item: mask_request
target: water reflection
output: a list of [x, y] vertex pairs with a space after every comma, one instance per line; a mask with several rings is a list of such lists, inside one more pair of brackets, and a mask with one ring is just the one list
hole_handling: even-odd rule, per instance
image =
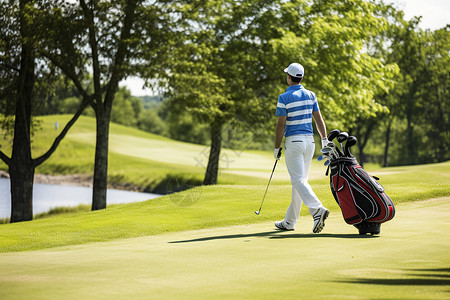
[[[52, 185], [48, 184], [34, 184], [33, 193], [33, 214], [37, 214], [46, 212], [56, 207], [73, 207], [81, 204], [90, 205], [92, 204], [92, 188], [88, 187]], [[120, 190], [108, 189], [107, 192], [107, 204], [120, 204], [125, 203], [138, 202], [156, 198], [160, 196], [156, 194], [125, 191]], [[2, 178], [0, 180], [0, 219], [9, 218], [11, 213], [10, 180]]]

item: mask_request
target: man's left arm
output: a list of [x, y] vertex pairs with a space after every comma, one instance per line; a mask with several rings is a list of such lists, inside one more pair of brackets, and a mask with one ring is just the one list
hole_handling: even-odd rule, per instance
[[322, 141], [322, 149], [328, 142], [327, 137], [326, 126], [324, 121], [320, 112], [320, 110], [317, 110], [312, 113], [316, 126], [317, 129], [321, 137]]

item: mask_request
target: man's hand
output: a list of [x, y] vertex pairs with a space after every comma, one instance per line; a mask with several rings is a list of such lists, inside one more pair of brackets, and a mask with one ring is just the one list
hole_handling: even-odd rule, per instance
[[327, 138], [327, 137], [323, 138], [321, 140], [322, 149], [326, 147], [327, 146], [329, 142]]
[[282, 148], [275, 148], [274, 151], [274, 157], [276, 160], [280, 160], [281, 156]]

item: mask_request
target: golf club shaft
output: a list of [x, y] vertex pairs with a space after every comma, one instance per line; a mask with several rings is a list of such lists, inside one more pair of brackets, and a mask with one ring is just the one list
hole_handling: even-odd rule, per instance
[[269, 181], [264, 194], [260, 207], [258, 211], [259, 213], [257, 214], [259, 214], [262, 208], [263, 203], [271, 180], [275, 169], [277, 164], [278, 160], [276, 160], [271, 174]]

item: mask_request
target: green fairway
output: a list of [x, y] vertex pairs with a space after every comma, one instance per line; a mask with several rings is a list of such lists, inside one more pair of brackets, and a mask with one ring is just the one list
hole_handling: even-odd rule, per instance
[[[20, 251], [44, 249], [67, 245], [72, 245], [159, 234], [201, 228], [208, 228], [242, 224], [249, 224], [273, 220], [282, 219], [290, 201], [291, 185], [273, 184], [268, 190], [261, 216], [255, 216], [254, 211], [258, 209], [266, 187], [266, 183], [259, 185], [225, 185], [203, 186], [178, 193], [143, 202], [110, 206], [105, 210], [90, 212], [81, 211], [28, 222], [0, 225], [0, 252]], [[438, 164], [380, 169], [372, 173], [381, 176], [381, 181], [396, 205], [403, 203], [450, 196], [450, 162]], [[340, 213], [338, 206], [332, 196], [327, 178], [322, 174], [320, 179], [311, 180], [311, 184], [315, 192], [324, 205], [334, 213]], [[275, 178], [286, 171], [278, 170], [274, 174]]]
[[0, 253], [0, 299], [240, 299], [271, 299], [286, 298], [309, 299], [447, 299], [450, 294], [450, 240], [449, 231], [450, 197], [420, 202], [410, 202], [399, 205], [394, 220], [383, 225], [380, 237], [356, 235], [356, 229], [344, 223], [339, 213], [332, 213], [323, 232], [317, 235], [311, 234], [312, 219], [303, 213], [295, 232], [274, 231], [273, 222], [171, 233], [153, 236], [28, 252]]
[[[203, 181], [209, 156], [209, 146], [193, 144], [174, 140], [132, 128], [112, 123], [110, 129], [108, 178], [110, 184], [130, 184], [150, 190], [162, 190], [167, 181], [176, 178], [182, 181], [189, 179], [189, 183], [197, 185]], [[74, 125], [53, 155], [43, 164], [37, 168], [36, 172], [46, 174], [93, 174], [93, 167], [96, 136], [95, 129], [95, 119], [90, 117], [82, 116]], [[230, 150], [224, 144], [219, 161], [220, 167], [219, 184], [263, 184], [267, 179], [273, 164], [273, 159], [271, 151], [250, 151], [246, 149]], [[40, 121], [40, 128], [34, 133], [32, 147], [32, 156], [37, 157], [46, 152], [71, 116], [67, 115], [54, 115], [36, 118]], [[11, 152], [11, 143], [6, 140], [1, 140], [0, 145], [8, 156]], [[288, 172], [282, 172], [275, 181], [281, 183], [289, 182]], [[59, 122], [61, 128], [57, 131], [54, 127], [55, 122]], [[0, 169], [7, 170], [6, 165], [0, 161]], [[315, 176], [322, 175], [325, 170], [311, 174]], [[277, 168], [286, 171], [284, 164], [280, 164]]]

